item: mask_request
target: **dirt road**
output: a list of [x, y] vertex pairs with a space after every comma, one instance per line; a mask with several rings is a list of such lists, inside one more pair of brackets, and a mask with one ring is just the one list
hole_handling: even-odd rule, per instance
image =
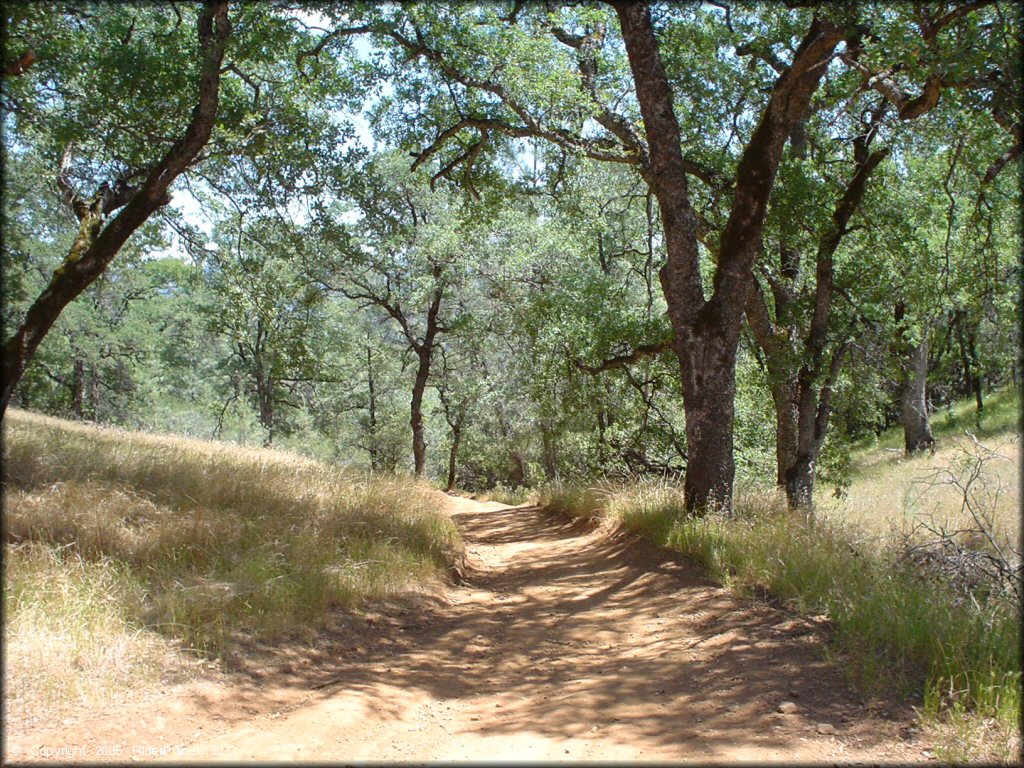
[[[468, 543], [465, 583], [413, 604], [385, 606], [364, 620], [346, 619], [307, 645], [258, 650], [236, 661], [239, 672], [220, 681], [181, 687], [152, 700], [19, 738], [20, 758], [209, 760], [394, 761], [626, 760], [720, 762], [924, 762], [926, 745], [900, 737], [913, 713], [875, 702], [866, 706], [846, 685], [841, 670], [823, 660], [821, 639], [815, 625], [764, 606], [743, 605], [683, 560], [625, 534], [585, 528], [539, 510], [453, 498], [452, 511]], [[775, 711], [784, 700], [797, 705], [790, 715]], [[87, 743], [93, 744], [79, 755], [70, 750]]]

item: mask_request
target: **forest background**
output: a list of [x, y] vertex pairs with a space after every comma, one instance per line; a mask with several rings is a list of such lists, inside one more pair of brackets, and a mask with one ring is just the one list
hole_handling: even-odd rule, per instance
[[[820, 30], [814, 7], [703, 5], [657, 9], [654, 16], [677, 121], [695, 236], [698, 294], [667, 304], [661, 281], [680, 257], [668, 257], [655, 140], [641, 135], [637, 97], [611, 7], [486, 4], [442, 9], [257, 3], [233, 10], [208, 143], [183, 165], [170, 205], [159, 204], [57, 320], [13, 397], [24, 408], [140, 428], [284, 446], [375, 470], [421, 472], [469, 490], [638, 474], [681, 475], [694, 461], [684, 413], [695, 386], [680, 381], [686, 362], [687, 307], [718, 312], [735, 338], [735, 384], [709, 366], [705, 390], [735, 390], [735, 466], [741, 483], [776, 477], [796, 505], [810, 502], [815, 474], [841, 489], [849, 442], [903, 421], [910, 451], [929, 446], [926, 418], [967, 394], [983, 409], [986, 392], [1018, 381], [1019, 78], [1016, 16], [996, 2], [913, 8], [868, 5], [830, 20], [829, 59], [802, 110], [765, 139], [790, 61]], [[6, 31], [8, 56], [32, 50], [36, 63], [5, 79], [4, 324], [10, 340], [57, 267], [75, 256], [82, 207], [107, 194], [101, 218], [115, 220], [152, 164], [176, 141], [196, 95], [195, 9], [97, 7], [55, 16], [41, 6], [16, 3]], [[775, 182], [743, 208], [758, 171], [743, 162], [761, 161]], [[752, 276], [740, 285], [726, 279], [747, 262]]]

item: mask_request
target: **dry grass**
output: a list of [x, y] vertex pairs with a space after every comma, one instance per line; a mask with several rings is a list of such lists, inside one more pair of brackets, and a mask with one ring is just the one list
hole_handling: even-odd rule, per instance
[[537, 503], [538, 493], [536, 489], [526, 487], [510, 488], [500, 484], [482, 493], [475, 493], [463, 492], [462, 494], [482, 502], [495, 502], [512, 506], [517, 506], [527, 504], [533, 504]]
[[820, 504], [817, 523], [810, 525], [804, 517], [785, 513], [785, 499], [774, 489], [737, 491], [735, 517], [712, 514], [697, 519], [685, 515], [682, 488], [662, 483], [547, 489], [541, 503], [570, 516], [611, 518], [702, 563], [713, 575], [745, 594], [772, 593], [803, 613], [828, 615], [853, 680], [865, 688], [895, 685], [923, 699], [924, 728], [941, 758], [951, 762], [1005, 763], [1019, 760], [1021, 721], [1020, 608], [1004, 595], [978, 595], [967, 601], [956, 588], [923, 575], [900, 558], [900, 547], [917, 521], [952, 530], [975, 523], [964, 505], [964, 487], [975, 471], [978, 475], [969, 486], [972, 506], [991, 518], [998, 542], [1020, 542], [1019, 438], [1017, 434], [1017, 393], [997, 396], [979, 440], [939, 426], [940, 451], [906, 460], [894, 449], [898, 433], [859, 447], [853, 458], [854, 480], [845, 498]]
[[8, 715], [51, 720], [65, 716], [82, 703], [116, 700], [130, 689], [137, 693], [191, 677], [200, 667], [172, 639], [144, 629], [135, 618], [146, 596], [140, 583], [124, 568], [107, 558], [89, 562], [67, 548], [32, 543], [5, 548], [4, 610], [5, 677]]
[[178, 646], [212, 657], [226, 654], [239, 637], [274, 638], [315, 632], [330, 611], [353, 607], [365, 600], [435, 585], [462, 549], [456, 527], [442, 511], [443, 497], [423, 484], [404, 479], [347, 474], [334, 467], [289, 453], [88, 426], [10, 410], [5, 419], [5, 615], [6, 667], [9, 701], [29, 702], [40, 710], [179, 674], [190, 667]]
[[819, 513], [846, 522], [854, 523], [883, 536], [912, 529], [919, 520], [952, 528], [971, 522], [962, 507], [962, 495], [950, 481], [949, 471], [962, 476], [965, 467], [979, 452], [978, 443], [994, 456], [985, 463], [983, 478], [974, 486], [980, 501], [993, 517], [995, 532], [1007, 541], [1021, 542], [1020, 451], [1020, 392], [1008, 388], [989, 396], [980, 428], [975, 424], [974, 401], [963, 401], [933, 418], [933, 427], [937, 442], [937, 452], [908, 458], [903, 455], [901, 430], [893, 429], [875, 439], [864, 440], [856, 446], [852, 458], [853, 473], [852, 483], [843, 498], [832, 497], [824, 487], [818, 493]]
[[[823, 492], [818, 505], [819, 515], [859, 525], [882, 536], [911, 530], [921, 521], [949, 528], [960, 528], [971, 524], [970, 516], [962, 507], [962, 494], [951, 481], [951, 475], [962, 477], [969, 462], [979, 454], [979, 448], [970, 436], [946, 437], [935, 453], [906, 458], [899, 451], [891, 452], [882, 447], [861, 455], [854, 480], [844, 497], [838, 499]], [[991, 453], [979, 482], [973, 488], [980, 504], [993, 516], [994, 532], [1002, 541], [1017, 542], [1021, 540], [1020, 496], [1020, 436], [1005, 433], [983, 440], [981, 451]]]

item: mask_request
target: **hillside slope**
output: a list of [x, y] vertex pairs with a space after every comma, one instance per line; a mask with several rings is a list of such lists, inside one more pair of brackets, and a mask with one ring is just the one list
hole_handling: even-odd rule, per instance
[[90, 426], [13, 410], [5, 417], [4, 466], [5, 512], [5, 659], [9, 712], [16, 718], [52, 715], [132, 689], [188, 677], [196, 671], [194, 659], [231, 658], [246, 642], [314, 634], [336, 610], [355, 607], [367, 599], [433, 588], [461, 556], [461, 538], [444, 509], [444, 496], [412, 480], [358, 475], [290, 453]]

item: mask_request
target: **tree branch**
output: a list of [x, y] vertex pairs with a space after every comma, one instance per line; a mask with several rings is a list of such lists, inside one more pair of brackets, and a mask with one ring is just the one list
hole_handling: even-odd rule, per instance
[[15, 61], [5, 64], [3, 71], [4, 76], [18, 76], [23, 74], [35, 63], [37, 56], [34, 50], [28, 49]]
[[323, 36], [314, 48], [308, 51], [300, 51], [296, 54], [295, 63], [300, 72], [303, 72], [302, 67], [302, 62], [307, 58], [317, 58], [327, 45], [334, 40], [343, 37], [355, 34], [369, 33], [373, 30], [368, 24], [363, 26], [344, 28], [337, 28], [328, 33]]
[[64, 262], [55, 272], [47, 286], [28, 310], [21, 325], [3, 345], [3, 395], [0, 401], [0, 418], [5, 410], [13, 390], [38, 347], [64, 308], [101, 275], [131, 235], [166, 201], [170, 184], [194, 161], [210, 136], [219, 103], [220, 71], [231, 28], [226, 0], [206, 0], [198, 19], [198, 33], [201, 62], [197, 101], [184, 134], [150, 170], [130, 200], [110, 222], [101, 229], [103, 197], [97, 196], [90, 207], [99, 209], [80, 219], [79, 235]]
[[983, 183], [987, 184], [994, 180], [998, 174], [1002, 171], [1005, 166], [1019, 158], [1024, 148], [1024, 144], [1019, 142], [1012, 147], [999, 157], [988, 167], [983, 178]]
[[594, 375], [604, 371], [620, 368], [636, 362], [644, 358], [656, 356], [672, 348], [673, 340], [668, 339], [655, 343], [638, 345], [630, 352], [610, 358], [594, 366], [590, 366], [570, 357], [575, 365], [580, 369]]

